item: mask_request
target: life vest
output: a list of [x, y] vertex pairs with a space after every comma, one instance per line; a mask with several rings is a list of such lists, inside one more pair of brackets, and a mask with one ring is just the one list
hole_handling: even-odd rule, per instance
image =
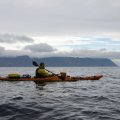
[[40, 67], [36, 69], [36, 77], [40, 78], [43, 77], [48, 77], [53, 75], [51, 74], [49, 74], [44, 68], [40, 68]]

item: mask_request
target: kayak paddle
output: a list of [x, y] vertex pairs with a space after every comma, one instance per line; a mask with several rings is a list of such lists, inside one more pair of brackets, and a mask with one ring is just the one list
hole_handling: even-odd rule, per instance
[[39, 66], [37, 62], [33, 61], [33, 65], [35, 66]]

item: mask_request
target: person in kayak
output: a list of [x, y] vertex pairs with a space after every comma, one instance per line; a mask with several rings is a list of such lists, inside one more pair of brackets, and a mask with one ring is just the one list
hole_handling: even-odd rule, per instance
[[36, 78], [37, 78], [50, 77], [54, 75], [49, 73], [45, 70], [45, 66], [44, 63], [40, 63], [39, 67], [36, 69]]

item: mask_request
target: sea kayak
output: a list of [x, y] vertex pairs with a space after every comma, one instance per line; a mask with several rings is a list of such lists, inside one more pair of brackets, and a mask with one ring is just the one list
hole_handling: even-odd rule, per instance
[[59, 76], [55, 76], [43, 78], [37, 78], [33, 77], [29, 78], [15, 78], [1, 77], [0, 78], [1, 81], [32, 81], [47, 82], [72, 82], [80, 80], [98, 80], [102, 77], [104, 76], [102, 75], [94, 75], [96, 76], [91, 76], [77, 77], [73, 77], [67, 76], [63, 79]]

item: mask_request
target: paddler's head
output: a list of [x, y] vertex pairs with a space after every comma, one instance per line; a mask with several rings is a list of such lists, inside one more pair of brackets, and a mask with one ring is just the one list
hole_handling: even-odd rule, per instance
[[40, 63], [39, 68], [44, 69], [45, 67], [44, 63], [42, 63], [44, 62]]

